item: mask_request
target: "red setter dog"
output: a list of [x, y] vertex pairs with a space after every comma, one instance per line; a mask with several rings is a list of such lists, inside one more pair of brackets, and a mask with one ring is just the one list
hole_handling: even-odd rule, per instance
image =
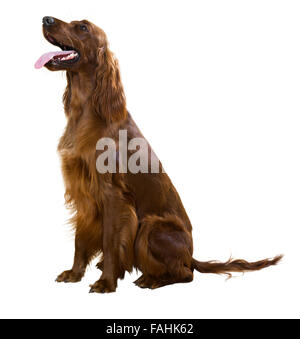
[[[215, 262], [200, 262], [193, 258], [192, 226], [177, 192], [159, 162], [159, 171], [147, 173], [140, 171], [136, 173], [120, 171], [101, 173], [97, 169], [97, 158], [101, 152], [96, 146], [99, 139], [110, 138], [116, 142], [116, 162], [118, 162], [120, 149], [125, 146], [128, 157], [134, 153], [119, 141], [119, 131], [126, 131], [129, 140], [136, 138], [145, 140], [126, 108], [126, 103], [117, 62], [109, 48], [106, 36], [102, 29], [85, 20], [67, 23], [52, 17], [43, 17], [43, 35], [52, 44], [60, 47], [62, 51], [44, 54], [36, 63], [36, 69], [44, 66], [51, 71], [64, 70], [67, 76], [67, 85], [63, 98], [65, 113], [67, 117], [67, 126], [58, 146], [62, 162], [62, 168], [66, 189], [66, 203], [74, 213], [72, 220], [75, 232], [75, 255], [72, 269], [65, 271], [57, 277], [57, 282], [77, 282], [81, 280], [90, 261], [97, 255], [101, 254], [101, 259], [97, 266], [102, 272], [100, 279], [93, 284], [90, 291], [102, 293], [116, 291], [117, 280], [123, 278], [126, 271], [136, 268], [143, 273], [135, 283], [139, 287], [152, 289], [171, 284], [192, 281], [194, 269], [202, 273], [225, 273], [258, 270], [277, 263], [281, 256], [252, 263], [241, 260], [230, 260], [225, 263]], [[151, 151], [148, 142], [146, 147]]]

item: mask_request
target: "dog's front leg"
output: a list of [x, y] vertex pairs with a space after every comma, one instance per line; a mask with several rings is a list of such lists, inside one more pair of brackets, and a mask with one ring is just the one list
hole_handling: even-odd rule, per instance
[[56, 279], [57, 282], [77, 282], [81, 280], [85, 272], [85, 270], [87, 265], [86, 254], [85, 245], [83, 240], [80, 236], [76, 235], [75, 240], [75, 249], [74, 262], [71, 270], [67, 270], [61, 273]]
[[118, 278], [122, 275], [119, 271], [119, 261], [118, 257], [114, 254], [114, 249], [109, 248], [108, 246], [104, 246], [103, 251], [104, 256], [103, 265], [103, 272], [99, 280], [92, 285], [90, 285], [91, 289], [90, 288], [90, 293], [96, 292], [101, 293], [106, 293], [113, 292], [116, 290]]
[[101, 249], [101, 229], [99, 220], [96, 220], [87, 226], [81, 227], [79, 225], [75, 226], [77, 227], [75, 238], [75, 252], [73, 265], [71, 270], [64, 271], [57, 277], [56, 282], [77, 282], [81, 280], [84, 275], [87, 266], [92, 257]]
[[136, 214], [135, 209], [124, 201], [119, 195], [115, 194], [104, 204], [103, 217], [103, 255], [102, 274], [99, 280], [94, 283], [91, 287], [90, 292], [104, 293], [115, 292], [117, 285], [117, 280], [124, 277], [125, 271], [131, 271], [133, 266], [134, 254], [134, 242], [138, 226], [138, 220]]

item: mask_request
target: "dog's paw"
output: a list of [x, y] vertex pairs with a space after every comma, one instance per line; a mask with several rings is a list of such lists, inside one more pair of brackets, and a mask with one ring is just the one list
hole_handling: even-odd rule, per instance
[[116, 287], [115, 285], [110, 283], [106, 280], [102, 279], [100, 279], [90, 286], [91, 287], [89, 293], [109, 293], [114, 292], [116, 291]]
[[149, 277], [143, 275], [135, 281], [134, 280], [134, 284], [141, 288], [155, 289], [160, 287], [164, 286], [162, 282], [156, 281]]
[[76, 273], [71, 270], [67, 270], [62, 273], [56, 278], [56, 282], [74, 283], [77, 282], [81, 281], [83, 274], [81, 273]]

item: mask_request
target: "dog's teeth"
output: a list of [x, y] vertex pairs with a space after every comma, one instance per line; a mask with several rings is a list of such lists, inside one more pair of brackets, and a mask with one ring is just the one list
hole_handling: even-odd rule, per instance
[[65, 56], [62, 56], [56, 58], [60, 61], [65, 61], [73, 59], [77, 57], [78, 55], [78, 53], [77, 52], [73, 52]]

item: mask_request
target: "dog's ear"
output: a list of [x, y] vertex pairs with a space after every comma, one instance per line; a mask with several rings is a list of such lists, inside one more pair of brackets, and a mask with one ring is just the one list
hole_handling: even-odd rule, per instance
[[119, 121], [126, 118], [127, 114], [126, 105], [126, 101], [120, 76], [118, 62], [111, 51], [106, 46], [98, 49], [98, 65], [96, 71], [96, 85], [92, 100], [95, 110], [108, 124], [114, 122]]

